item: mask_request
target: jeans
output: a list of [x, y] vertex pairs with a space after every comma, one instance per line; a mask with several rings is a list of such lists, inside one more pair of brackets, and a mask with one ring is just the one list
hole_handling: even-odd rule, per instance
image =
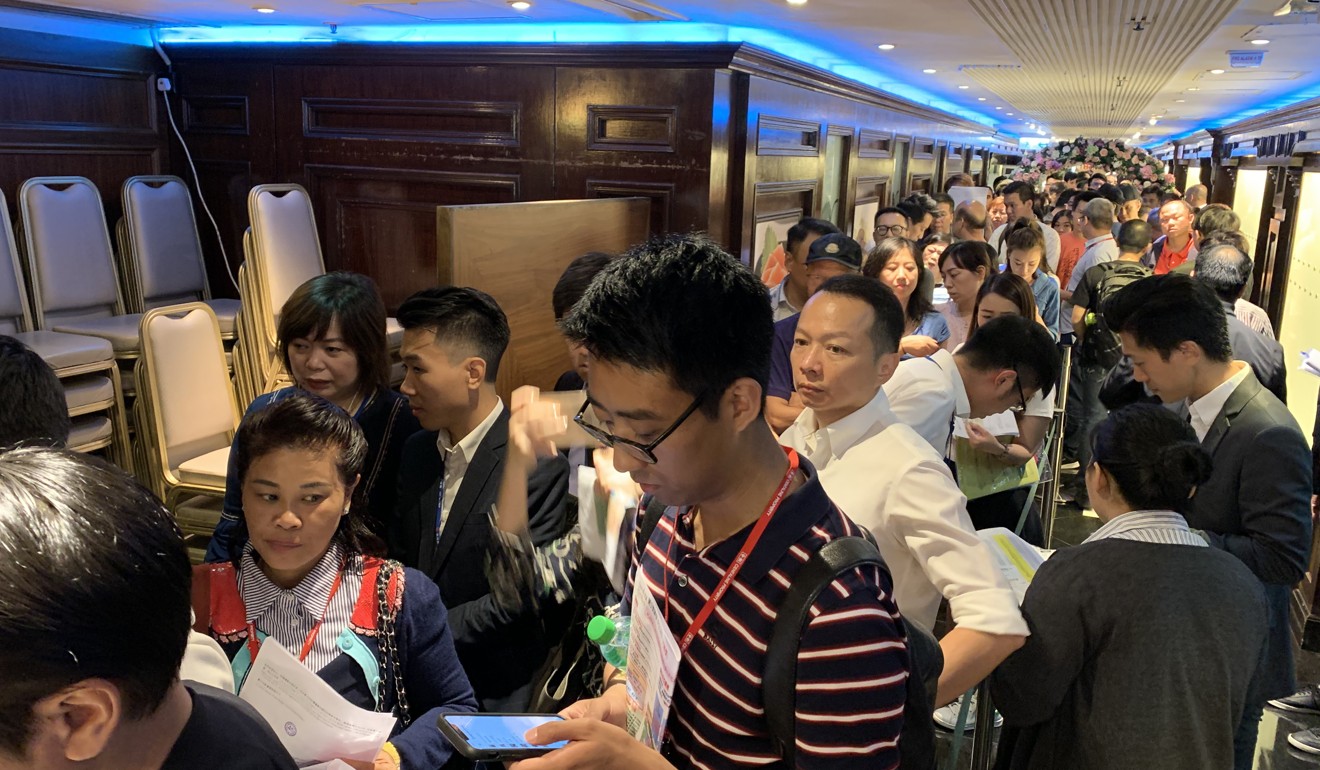
[[1090, 433], [1096, 425], [1105, 418], [1107, 412], [1099, 398], [1100, 389], [1109, 368], [1094, 364], [1082, 363], [1075, 350], [1069, 378], [1069, 391], [1065, 409], [1066, 418], [1064, 446], [1066, 456], [1077, 459], [1083, 473], [1091, 459]]
[[1255, 757], [1259, 723], [1263, 713], [1263, 703], [1247, 703], [1234, 737], [1234, 770], [1252, 770]]

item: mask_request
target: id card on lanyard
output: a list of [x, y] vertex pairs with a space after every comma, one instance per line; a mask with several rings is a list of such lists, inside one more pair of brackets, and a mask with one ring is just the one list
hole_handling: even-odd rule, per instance
[[627, 664], [627, 731], [637, 740], [654, 749], [659, 749], [663, 740], [679, 664], [694, 640], [699, 637], [705, 624], [753, 551], [781, 503], [787, 495], [800, 463], [796, 451], [786, 448], [790, 465], [782, 481], [715, 589], [682, 637], [676, 641], [667, 621], [669, 598], [668, 587], [674, 577], [665, 570], [665, 611], [658, 606], [640, 562], [632, 594], [630, 636]]

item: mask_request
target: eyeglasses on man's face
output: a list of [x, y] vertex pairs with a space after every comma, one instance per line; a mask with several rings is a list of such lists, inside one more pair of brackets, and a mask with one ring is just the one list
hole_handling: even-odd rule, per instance
[[1013, 369], [1015, 376], [1014, 382], [1019, 398], [1019, 405], [1010, 407], [1010, 411], [1017, 413], [1022, 413], [1026, 411], [1027, 405], [1027, 399], [1024, 391], [1021, 385], [1021, 378], [1017, 368], [1015, 366]]
[[907, 231], [907, 227], [903, 225], [894, 225], [888, 226], [878, 225], [875, 229], [875, 234], [877, 238], [892, 237], [896, 237], [904, 235]]
[[574, 417], [574, 422], [593, 438], [604, 446], [624, 451], [634, 458], [649, 465], [653, 465], [658, 462], [653, 450], [672, 434], [693, 414], [703, 401], [703, 396], [698, 396], [676, 420], [653, 440], [646, 444], [620, 437], [606, 431], [585, 419], [586, 411], [592, 405], [589, 396]]

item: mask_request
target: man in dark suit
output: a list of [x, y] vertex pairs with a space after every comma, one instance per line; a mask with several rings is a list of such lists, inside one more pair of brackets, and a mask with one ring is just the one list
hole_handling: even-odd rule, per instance
[[[471, 288], [447, 287], [420, 291], [399, 307], [398, 318], [405, 331], [401, 354], [408, 372], [401, 388], [424, 430], [412, 436], [405, 445], [399, 479], [398, 509], [389, 534], [391, 556], [429, 575], [440, 587], [459, 656], [484, 711], [520, 711], [527, 709], [532, 681], [563, 629], [544, 628], [530, 601], [517, 610], [495, 602], [485, 571], [492, 530], [490, 515], [497, 500], [504, 468], [509, 412], [494, 389], [498, 366], [510, 336], [505, 314], [490, 296]], [[570, 529], [567, 501], [568, 466], [561, 455], [541, 461], [529, 481], [528, 514], [532, 542], [544, 546]]]
[[1262, 690], [1246, 707], [1235, 740], [1236, 768], [1251, 769], [1258, 724], [1264, 702], [1293, 692], [1294, 666], [1288, 618], [1290, 589], [1303, 578], [1308, 563], [1312, 530], [1310, 500], [1312, 489], [1311, 457], [1304, 435], [1284, 405], [1261, 385], [1247, 364], [1233, 360], [1223, 304], [1205, 282], [1174, 274], [1144, 279], [1117, 293], [1105, 307], [1106, 322], [1120, 333], [1124, 354], [1131, 358], [1135, 378], [1167, 404], [1185, 402], [1190, 423], [1213, 461], [1213, 476], [1196, 491], [1186, 519], [1213, 545], [1239, 557], [1263, 583], [1270, 605], [1270, 641]]
[[1286, 372], [1283, 349], [1276, 339], [1258, 332], [1236, 317], [1235, 304], [1245, 289], [1253, 269], [1253, 263], [1245, 251], [1246, 240], [1239, 232], [1217, 234], [1206, 240], [1196, 258], [1194, 276], [1211, 287], [1224, 305], [1233, 359], [1246, 362], [1261, 383], [1282, 402], [1286, 404]]

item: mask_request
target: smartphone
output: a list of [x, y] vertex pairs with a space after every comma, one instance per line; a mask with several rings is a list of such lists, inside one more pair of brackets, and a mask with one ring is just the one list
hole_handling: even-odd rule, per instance
[[438, 719], [437, 727], [461, 755], [473, 761], [502, 761], [522, 759], [539, 756], [567, 745], [567, 741], [541, 746], [529, 744], [524, 737], [527, 731], [542, 724], [563, 720], [561, 716], [548, 714], [472, 713], [442, 713]]

